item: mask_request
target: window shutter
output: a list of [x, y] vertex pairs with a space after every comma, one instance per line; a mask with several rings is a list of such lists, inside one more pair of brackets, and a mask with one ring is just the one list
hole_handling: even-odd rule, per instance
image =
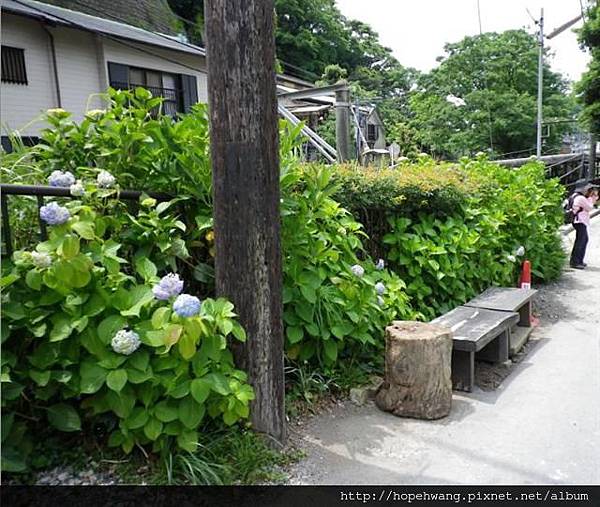
[[196, 76], [182, 74], [181, 76], [182, 94], [183, 112], [186, 113], [190, 112], [192, 106], [198, 102], [197, 81]]
[[111, 87], [118, 89], [127, 89], [129, 85], [129, 67], [126, 65], [112, 62], [108, 62], [109, 82]]

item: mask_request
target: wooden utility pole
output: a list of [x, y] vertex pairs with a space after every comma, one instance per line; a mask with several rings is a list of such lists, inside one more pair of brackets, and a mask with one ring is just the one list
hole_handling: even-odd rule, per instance
[[598, 141], [598, 135], [593, 132], [590, 135], [590, 147], [588, 165], [586, 179], [588, 180], [592, 179], [596, 177], [596, 149]]
[[339, 162], [349, 161], [350, 157], [350, 151], [350, 92], [346, 82], [346, 86], [340, 89], [336, 90], [335, 95], [336, 138], [337, 157]]
[[282, 266], [280, 242], [278, 127], [276, 88], [273, 0], [206, 0], [205, 6], [211, 150], [214, 208], [216, 287], [217, 295], [227, 297], [232, 301], [248, 336], [247, 343], [234, 348], [237, 365], [246, 371], [257, 395], [251, 407], [251, 418], [254, 429], [267, 435], [280, 444], [285, 442], [284, 381], [282, 306]]

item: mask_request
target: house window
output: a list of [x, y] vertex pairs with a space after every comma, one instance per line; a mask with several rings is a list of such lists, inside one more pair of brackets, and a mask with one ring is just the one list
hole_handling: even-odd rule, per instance
[[1, 81], [9, 83], [27, 85], [28, 83], [25, 65], [24, 50], [22, 49], [6, 46], [1, 46]]
[[378, 129], [377, 125], [372, 124], [368, 124], [367, 127], [367, 141], [370, 142], [374, 142], [377, 140], [378, 136]]
[[109, 63], [110, 86], [117, 89], [134, 89], [138, 87], [142, 87], [150, 91], [154, 97], [161, 96], [163, 99], [162, 109], [164, 114], [174, 116], [179, 112], [184, 112], [181, 84], [181, 80], [179, 75], [159, 71], [136, 67]]

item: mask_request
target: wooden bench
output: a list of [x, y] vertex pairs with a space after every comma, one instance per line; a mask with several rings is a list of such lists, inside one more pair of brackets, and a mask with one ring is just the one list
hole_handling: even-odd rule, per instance
[[512, 357], [515, 354], [520, 350], [527, 340], [532, 331], [531, 322], [531, 302], [537, 291], [533, 289], [505, 288], [498, 287], [492, 287], [465, 304], [464, 306], [497, 311], [510, 312], [510, 313], [517, 312], [519, 315], [519, 321], [510, 330], [510, 345], [509, 352]]
[[508, 360], [510, 335], [510, 329], [521, 320], [519, 313], [484, 309], [465, 306], [459, 306], [453, 310], [435, 319], [431, 323], [447, 327], [453, 331], [452, 373], [452, 381], [455, 389], [471, 392], [474, 386], [475, 366], [475, 356], [477, 353], [477, 359], [493, 362], [503, 362]]

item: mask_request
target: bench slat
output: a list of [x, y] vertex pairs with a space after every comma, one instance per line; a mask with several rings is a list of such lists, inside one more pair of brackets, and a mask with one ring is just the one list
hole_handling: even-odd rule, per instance
[[521, 307], [529, 302], [537, 292], [535, 289], [505, 288], [499, 287], [491, 287], [478, 296], [468, 302], [463, 306], [480, 308], [499, 311], [514, 312], [518, 311]]
[[454, 335], [453, 342], [453, 349], [467, 351], [479, 351], [495, 338], [510, 328], [519, 321], [519, 314], [513, 312], [497, 311], [464, 306], [460, 306], [430, 322], [452, 329]]

